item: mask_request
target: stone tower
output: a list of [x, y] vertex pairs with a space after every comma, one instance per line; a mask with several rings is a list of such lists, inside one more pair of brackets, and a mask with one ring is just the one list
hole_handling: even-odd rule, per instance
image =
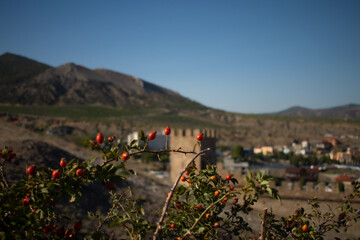
[[[181, 150], [186, 151], [192, 151], [196, 142], [196, 137], [200, 132], [204, 133], [204, 137], [201, 143], [201, 148], [197, 145], [194, 151], [198, 152], [209, 147], [210, 151], [195, 160], [196, 166], [199, 168], [205, 168], [207, 164], [216, 165], [216, 134], [215, 130], [187, 129], [174, 129], [173, 133], [170, 140], [170, 149], [177, 149], [181, 148]], [[194, 154], [190, 154], [186, 155], [180, 153], [176, 153], [170, 152], [170, 178], [173, 183], [176, 180], [180, 173], [191, 159], [194, 157]]]

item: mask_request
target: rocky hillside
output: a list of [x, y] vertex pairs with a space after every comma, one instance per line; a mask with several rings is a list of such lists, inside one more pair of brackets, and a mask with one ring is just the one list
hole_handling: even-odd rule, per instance
[[360, 105], [356, 104], [349, 104], [347, 105], [346, 105], [335, 107], [324, 109], [312, 109], [301, 107], [293, 107], [283, 111], [272, 114], [273, 115], [281, 116], [298, 117], [315, 118], [313, 117], [320, 118], [338, 119], [349, 120], [359, 120], [360, 118]]
[[54, 68], [20, 56], [7, 53], [0, 56], [0, 103], [6, 103], [28, 105], [99, 105], [110, 106], [123, 109], [130, 109], [154, 107], [159, 108], [167, 108], [172, 110], [181, 109], [188, 109], [197, 110], [207, 108], [200, 104], [183, 97], [177, 93], [132, 76], [104, 69], [98, 69], [92, 70], [85, 67], [70, 63]]

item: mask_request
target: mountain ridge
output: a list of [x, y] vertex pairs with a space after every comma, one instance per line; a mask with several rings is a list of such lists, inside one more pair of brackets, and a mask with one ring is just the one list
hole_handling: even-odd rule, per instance
[[[192, 114], [200, 109], [203, 113], [198, 112], [198, 114], [213, 115], [220, 116], [218, 111], [229, 114], [235, 114], [220, 110], [216, 110], [182, 96], [178, 93], [136, 77], [122, 73], [107, 69], [101, 68], [90, 69], [84, 66], [70, 62], [54, 67], [25, 57], [10, 53], [4, 53], [0, 58], [0, 103], [7, 104], [34, 105], [40, 106], [53, 105], [100, 105], [109, 106], [121, 109], [161, 108], [166, 111], [178, 114], [182, 112], [187, 112]], [[352, 103], [346, 105], [323, 109], [311, 109], [299, 106], [295, 106], [285, 110], [273, 113], [255, 115], [279, 116], [307, 118], [317, 118], [351, 120], [360, 120], [360, 105]]]
[[[151, 83], [136, 77], [110, 70], [97, 68], [93, 70], [74, 63], [67, 63], [56, 67], [52, 67], [14, 54], [6, 53], [0, 56], [0, 62], [3, 66], [0, 70], [1, 95], [0, 100], [1, 103], [6, 103], [26, 105], [49, 105], [90, 104], [110, 106], [123, 109], [138, 108], [145, 108], [154, 106], [178, 110], [183, 109], [207, 109], [201, 104], [184, 97], [173, 91]], [[13, 71], [8, 70], [15, 64], [16, 72], [19, 72], [24, 61], [27, 65], [36, 66], [34, 71], [25, 72], [15, 79]]]
[[293, 117], [316, 118], [325, 118], [336, 119], [351, 120], [360, 119], [360, 104], [350, 103], [348, 104], [333, 107], [317, 109], [313, 109], [300, 106], [294, 106], [279, 112], [271, 113], [268, 115], [284, 116]]

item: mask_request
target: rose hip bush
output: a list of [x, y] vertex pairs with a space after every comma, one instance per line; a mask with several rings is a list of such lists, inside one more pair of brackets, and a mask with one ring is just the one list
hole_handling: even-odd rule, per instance
[[[319, 204], [316, 199], [311, 199], [312, 212], [306, 213], [302, 207], [286, 218], [278, 218], [271, 212], [264, 211], [261, 222], [261, 233], [254, 232], [244, 217], [252, 211], [261, 194], [268, 194], [280, 200], [277, 191], [269, 186], [271, 178], [261, 173], [248, 173], [241, 185], [231, 174], [224, 176], [219, 175], [216, 166], [209, 165], [204, 169], [199, 170], [194, 161], [209, 149], [198, 151], [184, 151], [180, 149], [171, 149], [147, 150], [148, 142], [157, 138], [154, 130], [147, 137], [143, 131], [139, 131], [140, 142], [134, 141], [121, 147], [114, 143], [115, 136], [105, 137], [99, 132], [94, 141], [90, 141], [91, 149], [103, 153], [103, 160], [99, 165], [90, 160], [80, 161], [75, 159], [69, 160], [60, 158], [57, 170], [42, 166], [29, 165], [24, 171], [24, 178], [12, 185], [8, 184], [2, 167], [6, 164], [10, 164], [16, 155], [12, 150], [6, 147], [2, 150], [0, 157], [1, 190], [0, 195], [0, 231], [3, 239], [119, 239], [116, 235], [109, 236], [107, 230], [117, 228], [117, 233], [126, 234], [131, 239], [247, 239], [249, 235], [254, 239], [323, 239], [328, 231], [346, 231], [353, 221], [359, 220], [359, 215], [351, 205], [352, 199], [359, 198], [360, 186], [358, 182], [354, 182], [354, 192], [348, 196], [340, 207], [324, 213], [320, 211]], [[131, 161], [131, 156], [147, 153], [154, 154], [161, 160], [161, 154], [167, 154], [173, 152], [190, 156], [188, 164], [179, 173], [177, 180], [164, 198], [164, 206], [160, 213], [158, 223], [148, 223], [145, 219], [145, 211], [139, 200], [131, 193], [137, 189], [117, 189], [114, 183], [120, 183], [136, 172], [126, 168], [126, 161]], [[82, 219], [72, 219], [54, 206], [65, 199], [69, 206], [79, 201], [86, 186], [93, 183], [101, 183], [109, 193], [111, 202], [110, 207], [104, 216], [94, 212], [88, 214], [97, 226], [88, 232], [81, 232], [83, 225]], [[205, 136], [201, 133], [194, 140], [195, 146], [200, 144]], [[171, 130], [169, 126], [164, 129], [167, 143]]]

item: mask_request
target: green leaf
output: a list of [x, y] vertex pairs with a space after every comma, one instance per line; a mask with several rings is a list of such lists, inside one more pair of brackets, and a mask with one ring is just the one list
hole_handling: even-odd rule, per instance
[[75, 195], [71, 195], [69, 202], [71, 202], [69, 203], [75, 202], [76, 198], [76, 196]]
[[133, 140], [130, 144], [130, 147], [132, 147], [137, 144], [138, 141], [137, 140]]

